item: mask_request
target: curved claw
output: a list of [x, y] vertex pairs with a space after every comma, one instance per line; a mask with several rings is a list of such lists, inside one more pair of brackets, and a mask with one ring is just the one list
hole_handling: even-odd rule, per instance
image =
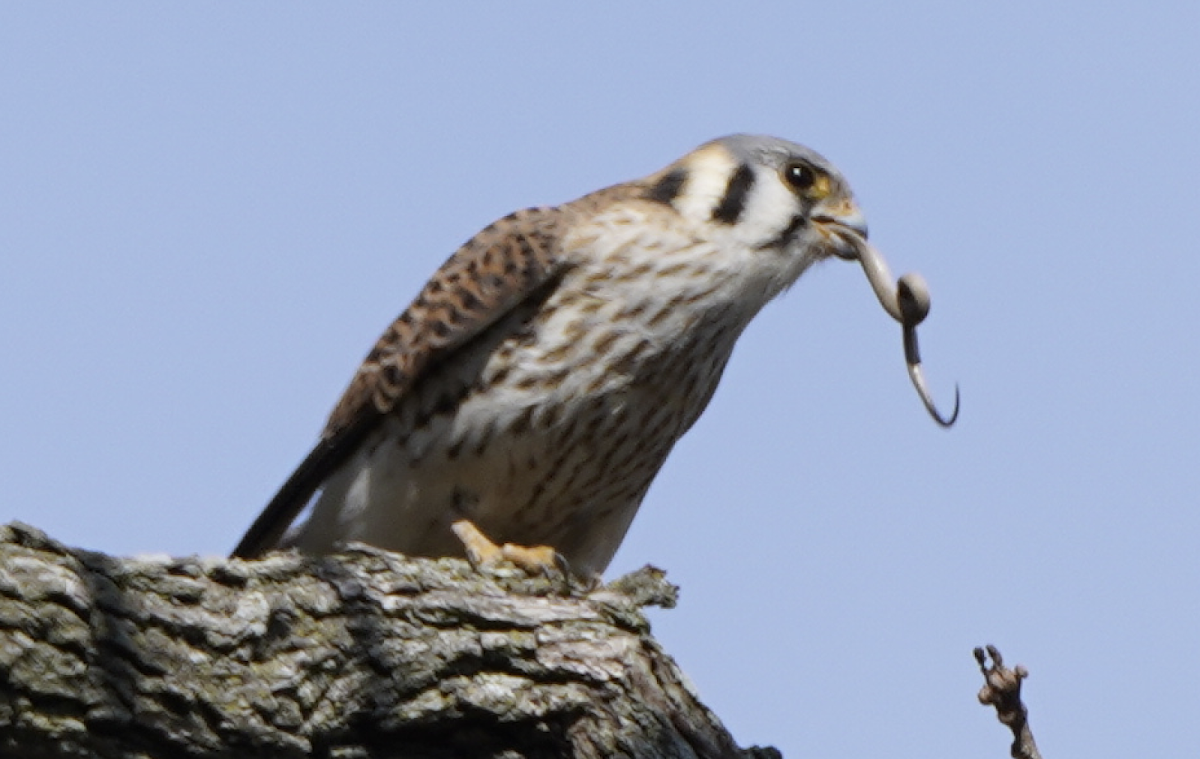
[[931, 301], [927, 285], [921, 275], [913, 273], [905, 274], [893, 285], [890, 271], [882, 256], [870, 245], [863, 241], [857, 245], [857, 257], [879, 301], [885, 310], [902, 325], [905, 357], [910, 378], [929, 414], [940, 426], [949, 427], [956, 422], [960, 405], [960, 394], [956, 384], [954, 410], [948, 418], [940, 413], [933, 402], [921, 366], [916, 334], [916, 327], [929, 313]]

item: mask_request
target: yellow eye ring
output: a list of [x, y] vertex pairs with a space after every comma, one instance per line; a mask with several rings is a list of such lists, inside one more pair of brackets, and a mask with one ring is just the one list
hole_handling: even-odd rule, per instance
[[806, 162], [796, 161], [786, 165], [782, 173], [785, 182], [800, 194], [811, 199], [818, 200], [830, 195], [830, 184], [829, 177]]

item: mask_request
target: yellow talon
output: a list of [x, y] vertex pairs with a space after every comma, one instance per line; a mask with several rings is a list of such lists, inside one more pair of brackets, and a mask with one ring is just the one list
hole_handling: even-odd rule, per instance
[[507, 560], [530, 574], [544, 574], [562, 569], [560, 557], [553, 547], [541, 545], [537, 546], [523, 546], [507, 542], [500, 547], [492, 541], [470, 521], [464, 519], [452, 523], [452, 529], [463, 544], [469, 560], [477, 567], [490, 567], [503, 560]]

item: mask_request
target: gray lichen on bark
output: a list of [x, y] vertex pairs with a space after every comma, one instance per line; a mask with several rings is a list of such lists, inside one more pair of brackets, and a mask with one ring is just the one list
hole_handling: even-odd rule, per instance
[[285, 553], [254, 562], [209, 558], [121, 558], [65, 547], [27, 525], [0, 526], [0, 756], [43, 757], [680, 757], [778, 756], [773, 749], [740, 749], [650, 635], [642, 605], [674, 603], [674, 588], [652, 569], [596, 589], [569, 587], [560, 579], [478, 571], [458, 559], [413, 559], [361, 547], [321, 559]]

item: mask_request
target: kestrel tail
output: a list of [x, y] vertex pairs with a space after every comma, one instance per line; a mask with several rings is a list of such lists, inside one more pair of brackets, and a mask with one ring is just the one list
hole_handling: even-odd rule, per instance
[[[932, 413], [936, 416], [920, 378], [914, 330], [929, 305], [918, 280], [893, 288], [884, 262], [866, 242], [867, 227], [845, 180], [827, 160], [807, 148], [775, 138], [737, 135], [710, 142], [647, 178], [604, 189], [560, 206], [520, 210], [484, 229], [450, 257], [369, 352], [329, 419], [321, 438], [236, 547], [234, 556], [256, 557], [273, 548], [291, 546], [310, 553], [331, 552], [340, 542], [359, 541], [413, 555], [463, 555], [464, 545], [455, 532], [474, 527], [498, 543], [551, 546], [578, 576], [593, 576], [608, 566], [648, 488], [673, 447], [708, 404], [739, 335], [761, 308], [817, 261], [833, 256], [861, 261], [881, 301], [911, 334], [910, 371]], [[287, 530], [316, 493], [310, 519]]]

